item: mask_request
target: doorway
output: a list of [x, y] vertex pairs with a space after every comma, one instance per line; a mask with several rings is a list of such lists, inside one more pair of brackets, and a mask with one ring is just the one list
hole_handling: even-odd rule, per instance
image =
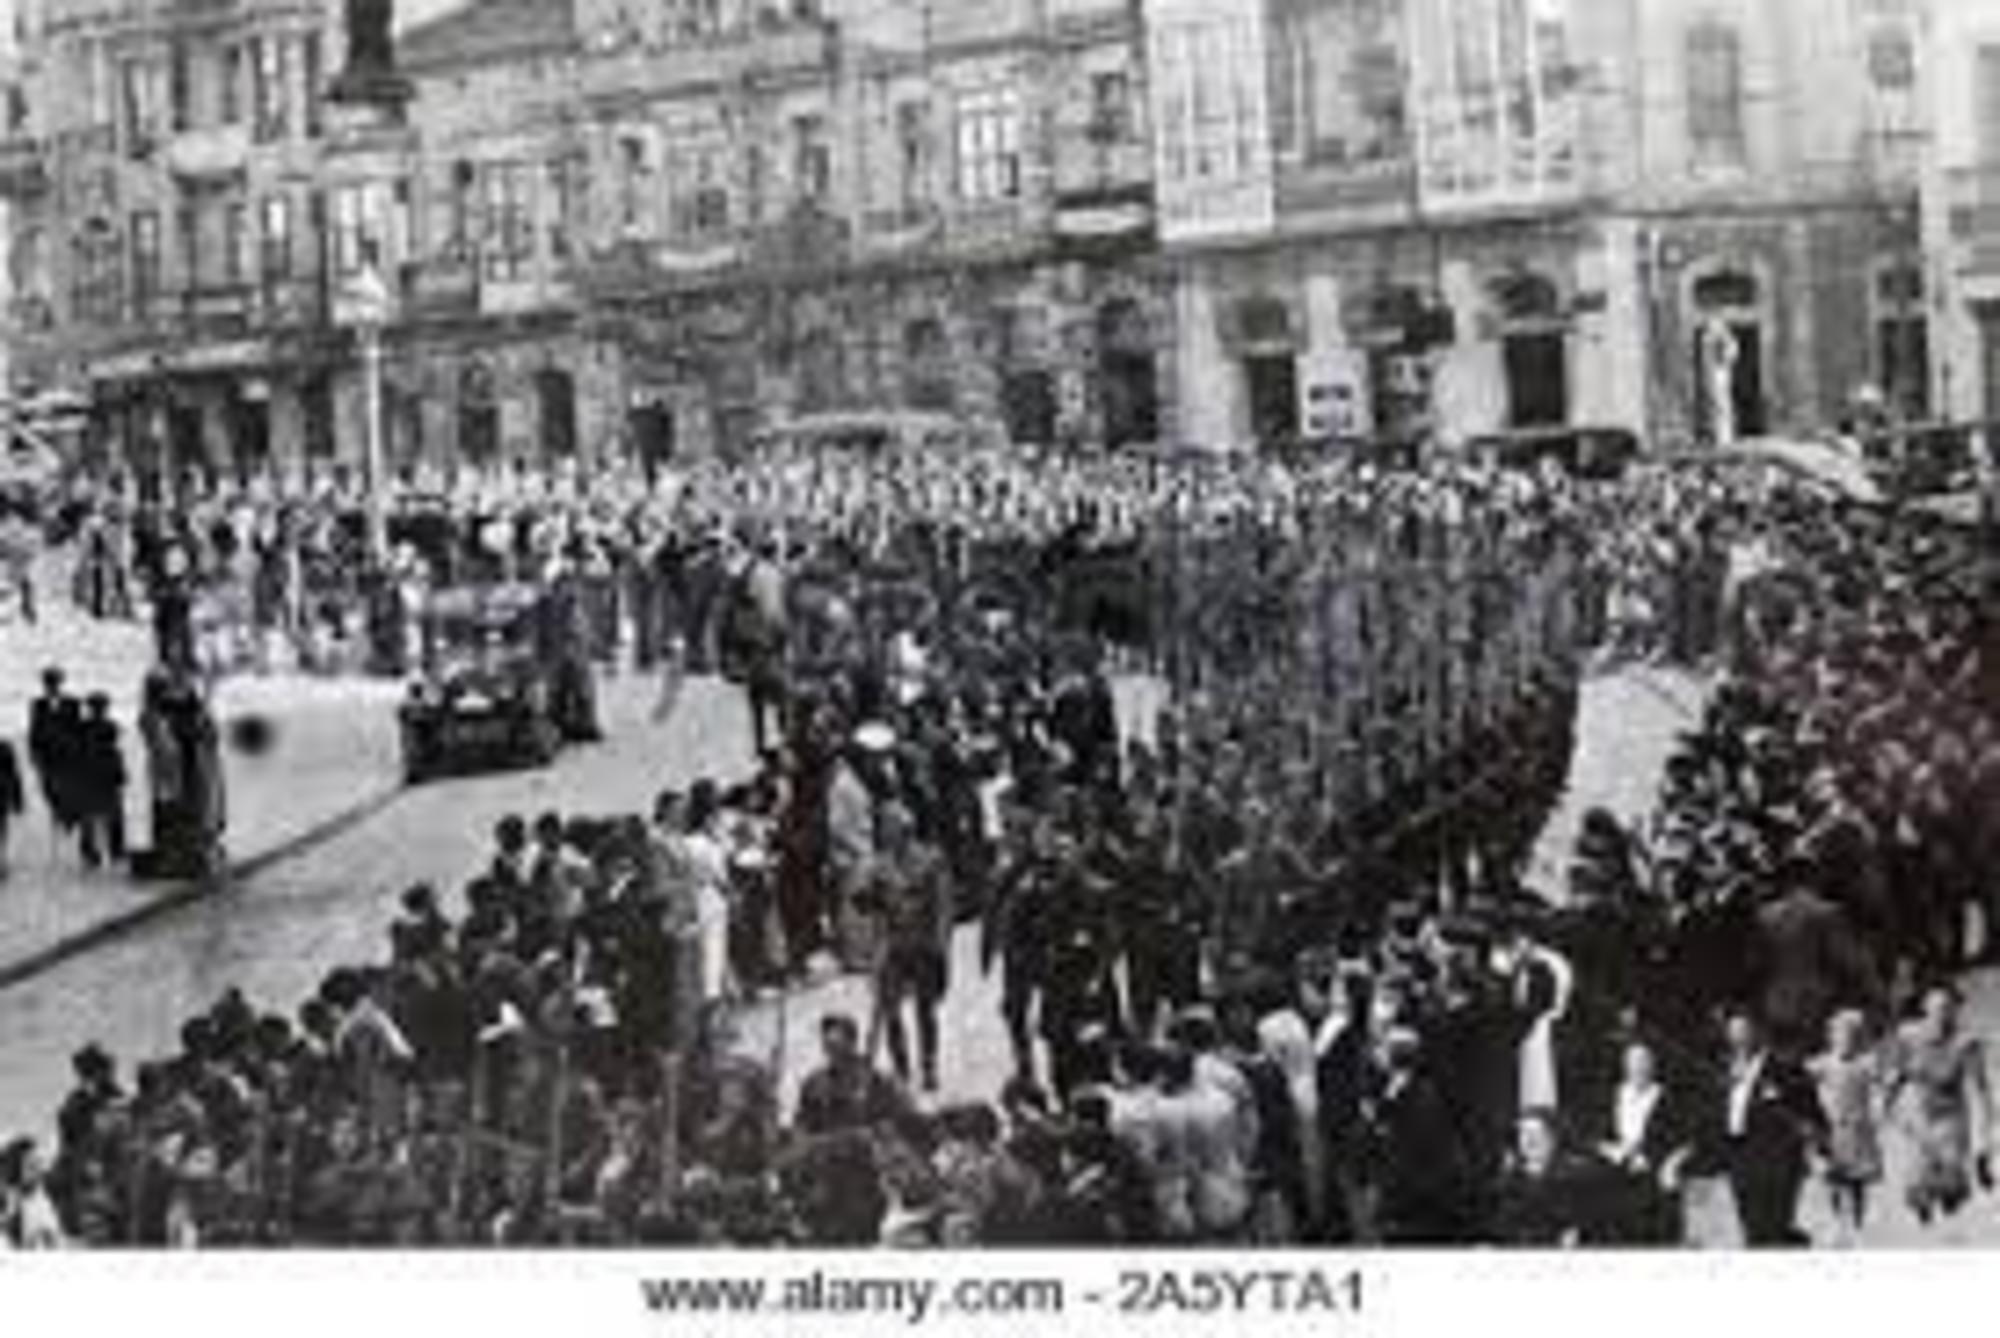
[[[1764, 346], [1762, 323], [1754, 320], [1732, 320], [1726, 324], [1737, 348], [1731, 386], [1733, 417], [1738, 439], [1765, 436], [1769, 430], [1768, 405], [1764, 390], [1763, 350]], [[1697, 333], [1693, 358], [1696, 390], [1697, 424], [1708, 424], [1711, 420], [1709, 397], [1711, 392], [1705, 369], [1701, 337]]]
[[660, 401], [652, 400], [635, 407], [629, 412], [628, 425], [636, 457], [649, 481], [655, 479], [661, 471], [671, 465], [676, 455], [677, 439], [677, 421], [672, 409]]
[[169, 455], [176, 480], [192, 471], [206, 473], [210, 464], [203, 436], [203, 416], [199, 407], [177, 404], [170, 408], [168, 415]]
[[1697, 431], [1705, 434], [1714, 419], [1710, 399], [1712, 392], [1703, 351], [1703, 328], [1710, 322], [1720, 322], [1733, 338], [1735, 358], [1730, 388], [1735, 433], [1740, 438], [1763, 436], [1770, 430], [1770, 412], [1766, 385], [1765, 336], [1769, 324], [1765, 285], [1748, 267], [1716, 269], [1694, 281], [1691, 290], [1694, 326], [1692, 367]]
[[574, 459], [577, 446], [577, 405], [574, 379], [567, 371], [550, 367], [535, 374], [540, 421], [540, 443], [545, 462]]
[[1260, 448], [1287, 447], [1296, 441], [1299, 433], [1299, 393], [1296, 355], [1288, 353], [1254, 354], [1244, 359], [1250, 426], [1255, 444]]
[[264, 471], [270, 459], [269, 405], [264, 399], [236, 399], [231, 404], [230, 435], [233, 465], [239, 479], [246, 482]]
[[1510, 428], [1558, 427], [1569, 422], [1569, 397], [1568, 339], [1560, 330], [1506, 334], [1502, 343]]

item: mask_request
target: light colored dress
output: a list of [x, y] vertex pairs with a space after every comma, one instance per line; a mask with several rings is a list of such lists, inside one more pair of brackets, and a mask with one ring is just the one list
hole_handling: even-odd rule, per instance
[[1970, 1085], [1976, 1081], [1974, 1066], [1986, 1063], [1979, 1039], [1958, 1032], [1940, 1040], [1913, 1026], [1901, 1032], [1896, 1054], [1897, 1071], [1913, 1134], [1914, 1156], [1907, 1193], [1910, 1204], [1920, 1212], [1960, 1208], [1971, 1197], [1973, 1176]]
[[1883, 1178], [1883, 1164], [1875, 1099], [1882, 1086], [1883, 1068], [1874, 1053], [1843, 1057], [1828, 1053], [1814, 1060], [1810, 1068], [1818, 1084], [1821, 1103], [1829, 1121], [1828, 1166], [1830, 1178], [1853, 1184], [1871, 1184]]

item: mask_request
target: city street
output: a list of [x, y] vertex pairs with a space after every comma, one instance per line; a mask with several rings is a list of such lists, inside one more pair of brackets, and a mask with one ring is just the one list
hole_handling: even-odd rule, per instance
[[[259, 874], [221, 897], [186, 907], [0, 995], [0, 1128], [51, 1134], [53, 1112], [68, 1084], [67, 1056], [86, 1040], [96, 1039], [126, 1061], [171, 1050], [179, 1021], [236, 985], [262, 1007], [290, 1011], [336, 965], [380, 959], [401, 890], [417, 880], [434, 881], [455, 904], [460, 885], [488, 854], [491, 826], [502, 815], [550, 809], [599, 815], [643, 808], [658, 789], [710, 774], [727, 779], [748, 767], [747, 718], [740, 693], [714, 680], [691, 683], [679, 711], [665, 727], [652, 724], [653, 682], [630, 676], [605, 683], [606, 744], [567, 753], [553, 769], [451, 781], [403, 792], [358, 825]], [[1629, 819], [1645, 811], [1668, 746], [1700, 706], [1700, 685], [1686, 676], [1639, 665], [1593, 681], [1586, 690], [1571, 795], [1552, 823], [1536, 862], [1538, 887], [1558, 887], [1568, 841], [1583, 810], [1601, 804]], [[998, 980], [979, 971], [976, 930], [968, 926], [957, 935], [944, 1022], [943, 1088], [947, 1098], [991, 1098], [1011, 1064], [999, 1011]], [[768, 997], [744, 1010], [744, 1047], [780, 1067], [787, 1108], [817, 1057], [817, 1022], [833, 1011], [869, 1017], [872, 996], [864, 979], [835, 976], [779, 1001]], [[1698, 1243], [1721, 1246], [1735, 1240], [1725, 1189], [1701, 1182], [1689, 1192], [1690, 1233]], [[2000, 979], [1982, 975], [1969, 988], [1969, 1013], [1982, 1034], [2000, 1034]], [[1907, 1212], [1880, 1212], [1867, 1244], [1931, 1244], [1946, 1237], [1920, 1234]], [[1154, 694], [1128, 683], [1120, 711], [1135, 728]], [[1803, 1220], [1823, 1240], [1834, 1236], [1819, 1195], [1810, 1191]], [[1968, 1241], [2000, 1239], [1975, 1217], [1942, 1229]]]
[[[179, 1023], [236, 985], [263, 1008], [291, 1013], [334, 966], [381, 960], [400, 893], [414, 882], [432, 880], [456, 907], [459, 888], [489, 854], [492, 824], [510, 812], [531, 816], [552, 807], [590, 815], [645, 810], [658, 788], [706, 774], [728, 778], [748, 764], [747, 727], [740, 695], [717, 684], [691, 683], [679, 710], [665, 728], [649, 723], [656, 685], [636, 678], [609, 682], [602, 694], [608, 742], [566, 754], [547, 772], [523, 772], [444, 782], [404, 792], [365, 822], [212, 899], [198, 902], [0, 996], [0, 1128], [47, 1134], [68, 1079], [68, 1055], [92, 1038], [127, 1060], [171, 1051]], [[25, 878], [5, 895], [31, 895]], [[368, 709], [387, 714], [387, 702]]]

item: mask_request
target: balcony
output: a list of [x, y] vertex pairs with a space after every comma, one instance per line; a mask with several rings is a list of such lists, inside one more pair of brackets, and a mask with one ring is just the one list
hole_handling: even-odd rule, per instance
[[19, 201], [37, 198], [48, 191], [51, 179], [46, 145], [39, 139], [22, 135], [0, 137], [0, 199]]
[[217, 182], [237, 178], [245, 172], [250, 154], [250, 133], [244, 125], [214, 127], [179, 133], [167, 142], [165, 156], [166, 166], [171, 174], [185, 183]]

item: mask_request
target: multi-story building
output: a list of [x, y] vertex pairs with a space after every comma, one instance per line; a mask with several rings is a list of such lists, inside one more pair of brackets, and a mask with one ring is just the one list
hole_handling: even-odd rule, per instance
[[1743, 432], [1797, 430], [1839, 421], [1866, 386], [1920, 417], [1931, 410], [1924, 265], [1917, 215], [1917, 173], [1925, 131], [1919, 60], [1922, 0], [1704, 0], [1700, 3], [1655, 1], [1630, 8], [1621, 45], [1643, 55], [1620, 75], [1626, 102], [1639, 108], [1626, 143], [1616, 146], [1613, 207], [1637, 223], [1650, 423], [1661, 433], [1686, 434], [1701, 419], [1706, 391], [1696, 351], [1704, 325], [1720, 325], [1734, 336], [1733, 417]]
[[1735, 420], [1749, 432], [1828, 422], [1865, 383], [1922, 412], [1927, 393], [1914, 171], [1923, 130], [1913, 48], [1922, 15], [1916, 0], [1148, 0], [1164, 238], [1176, 277], [1180, 392], [1190, 437], [1215, 444], [1328, 433], [1432, 430], [1451, 440], [1501, 428], [1576, 422], [1623, 424], [1669, 439], [1693, 434], [1705, 419], [1695, 333], [1717, 319], [1735, 336]]
[[1137, 11], [1127, 0], [856, 0], [818, 5], [807, 0], [474, 0], [401, 33], [397, 63], [413, 94], [402, 117], [342, 110], [323, 97], [345, 38], [333, 0], [83, 0], [50, 11], [21, 169], [0, 181], [40, 222], [35, 271], [48, 303], [35, 354], [51, 377], [91, 387], [102, 441], [144, 467], [358, 458], [363, 401], [354, 342], [337, 328], [335, 295], [371, 260], [393, 289], [384, 410], [391, 463], [665, 455], [738, 445], [770, 418], [858, 407], [949, 411], [1001, 425], [1022, 442], [1154, 440], [1167, 416], [1157, 368], [1171, 322], [1152, 265], [1152, 164]]
[[20, 216], [12, 251], [17, 359], [36, 382], [88, 388], [98, 413], [94, 440], [150, 470], [200, 462], [217, 468], [265, 461], [279, 439], [330, 455], [333, 434], [327, 405], [334, 353], [322, 336], [325, 291], [318, 241], [323, 90], [338, 37], [337, 6], [325, 0], [65, 0], [41, 7], [19, 90], [20, 126], [8, 149], [18, 167], [0, 177]]
[[1951, 0], [1935, 7], [1923, 51], [1931, 130], [1924, 165], [1924, 233], [1934, 286], [1933, 323], [1936, 334], [1936, 392], [1944, 416], [1966, 421], [2000, 422], [2000, 4], [1992, 0]]
[[1301, 436], [1434, 433], [1450, 441], [1513, 425], [1620, 423], [1670, 441], [1700, 429], [1716, 330], [1731, 336], [1734, 420], [1745, 431], [1797, 429], [1837, 417], [1864, 384], [1921, 413], [1938, 398], [1916, 203], [1927, 123], [1922, 0], [472, 0], [403, 32], [398, 59], [414, 97], [403, 119], [348, 115], [320, 98], [343, 37], [334, 0], [64, 0], [35, 25], [0, 154], [0, 194], [16, 204], [14, 342], [36, 377], [91, 387], [104, 439], [143, 461], [246, 463], [358, 454], [360, 398], [353, 343], [333, 327], [331, 295], [372, 256], [392, 279], [387, 447], [396, 462], [670, 456], [739, 445], [772, 418], [849, 408], [944, 410], [993, 422], [1023, 442], [1242, 444]]
[[647, 461], [738, 446], [771, 419], [859, 407], [949, 411], [1004, 426], [1016, 440], [1152, 440], [1161, 420], [1153, 344], [1165, 318], [1143, 273], [1153, 227], [1135, 12], [1121, 0], [965, 5], [614, 4], [606, 0], [483, 0], [405, 34], [398, 65], [416, 87], [404, 137], [329, 158], [336, 270], [374, 245], [400, 279], [388, 401], [395, 458], [492, 461], [631, 455]]

